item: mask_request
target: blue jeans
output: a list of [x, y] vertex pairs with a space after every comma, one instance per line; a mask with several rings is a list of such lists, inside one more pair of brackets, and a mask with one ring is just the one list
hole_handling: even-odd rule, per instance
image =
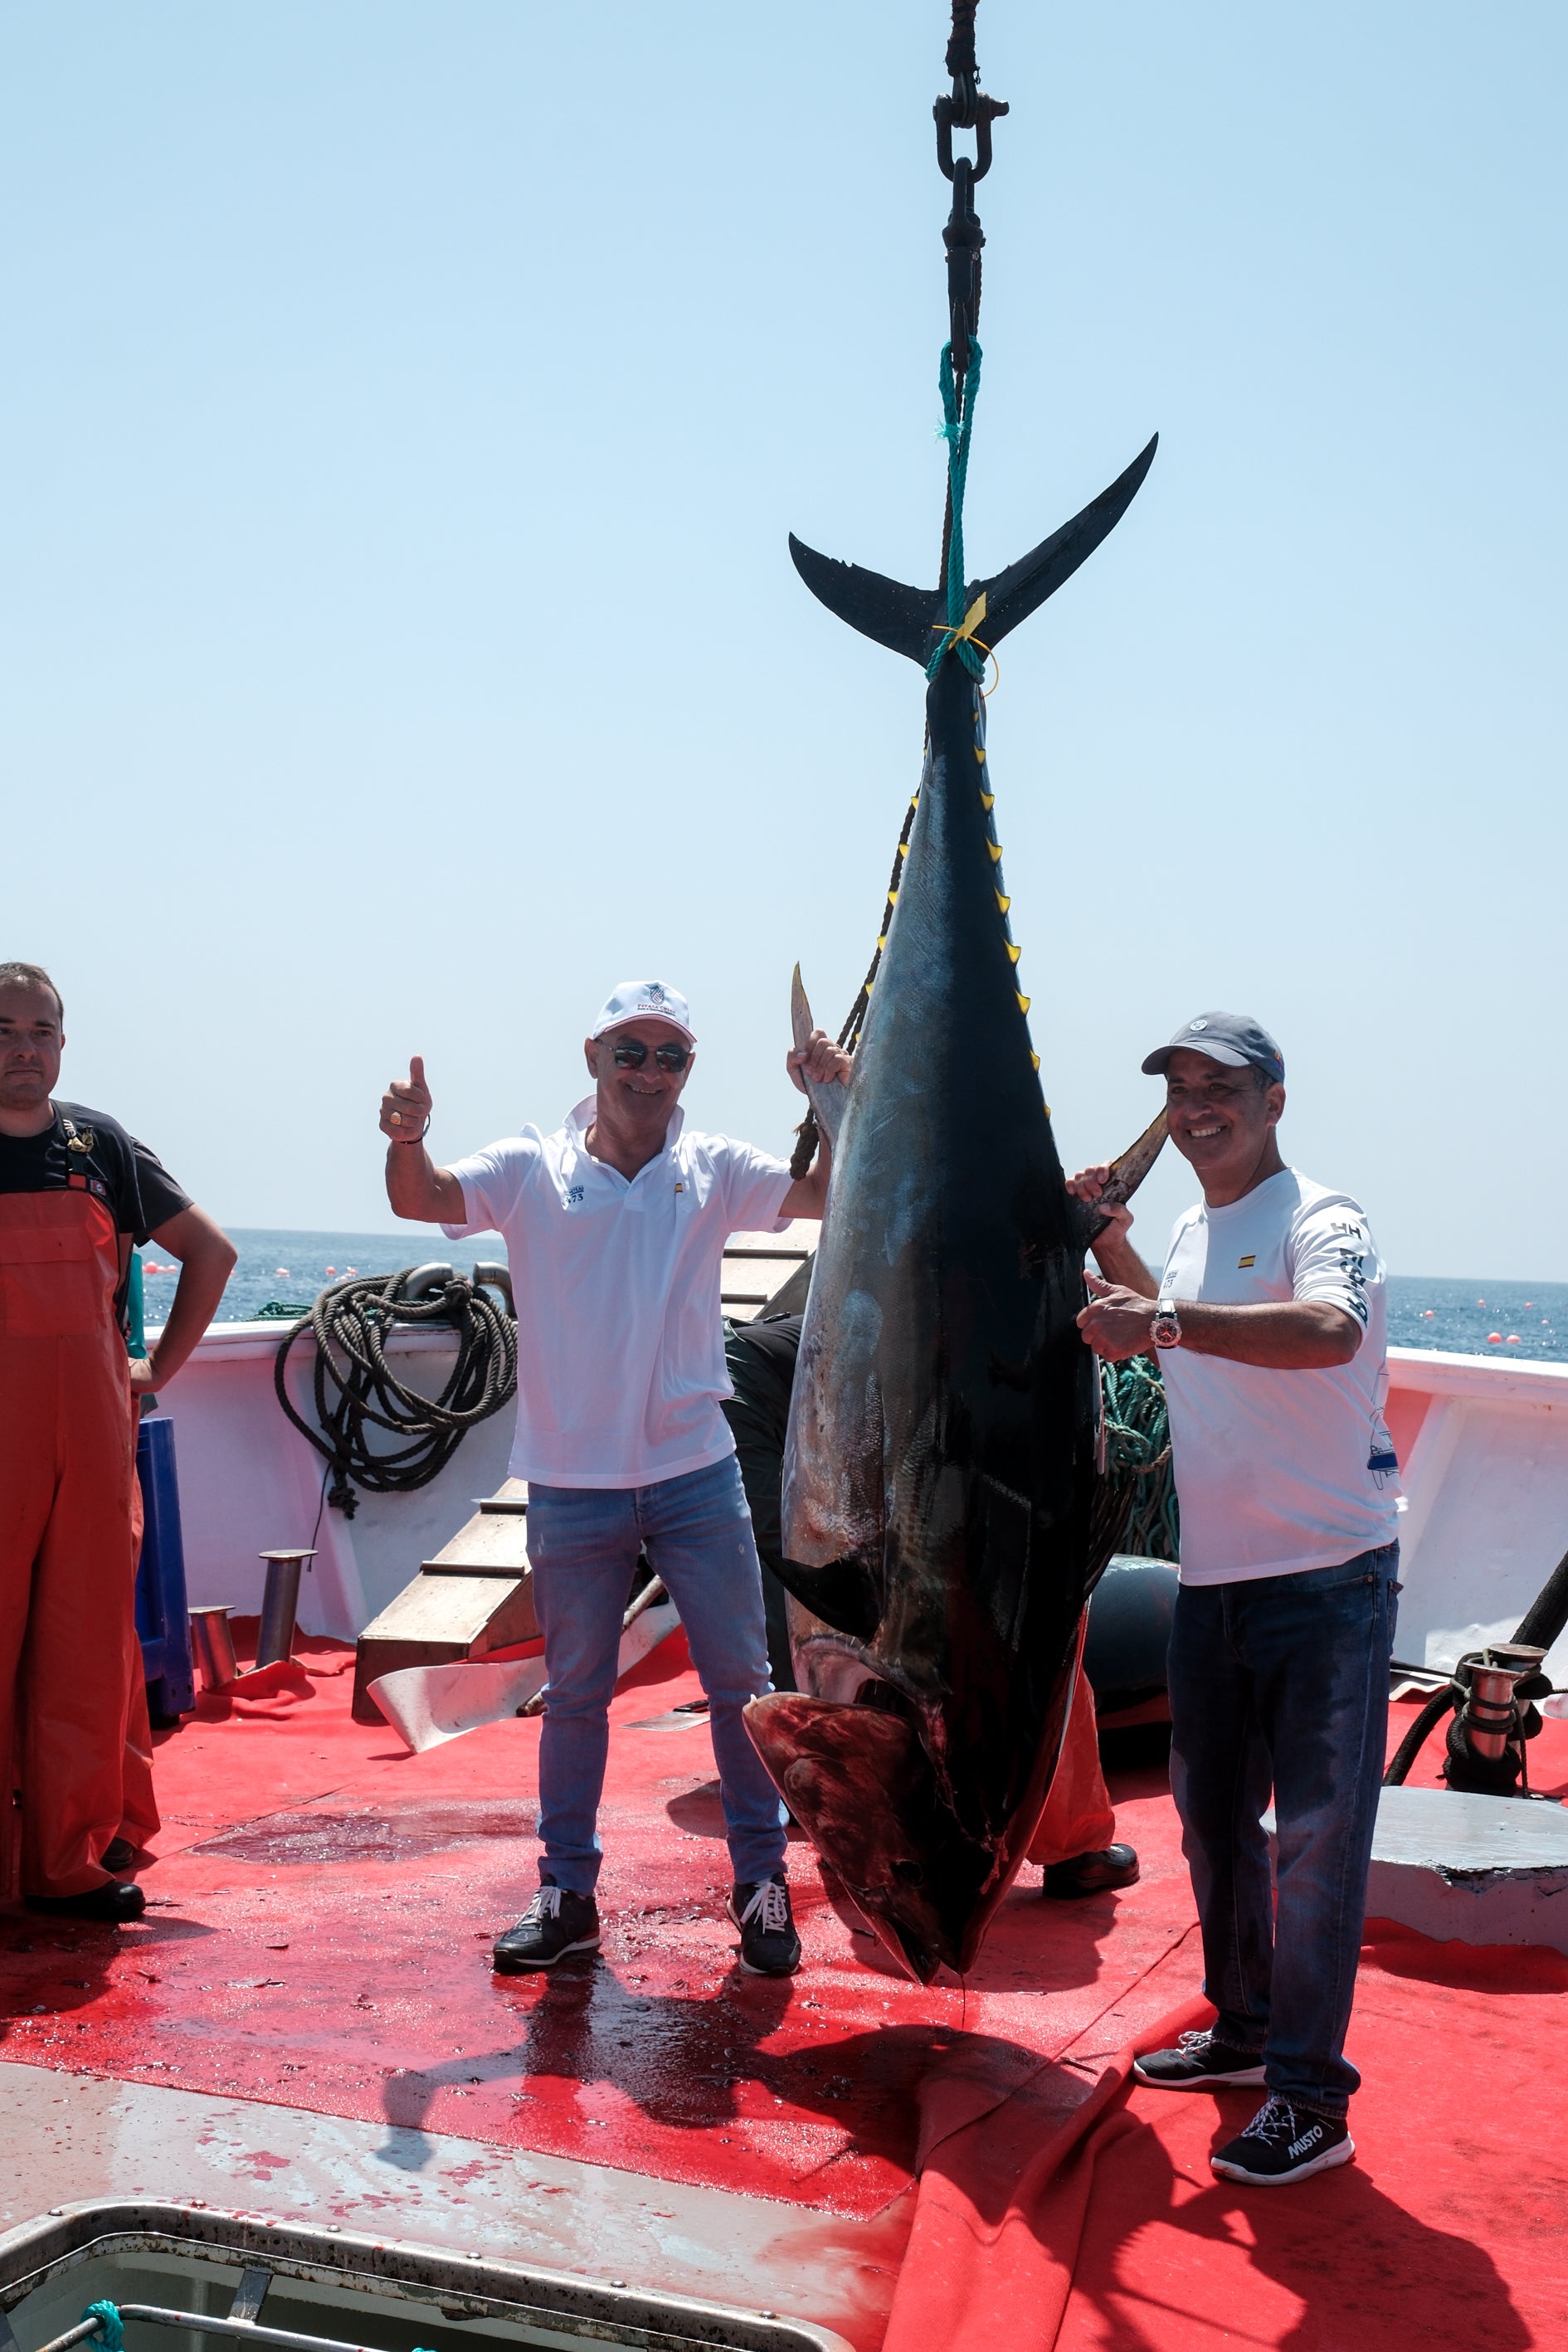
[[[1207, 1997], [1218, 2012], [1217, 2035], [1235, 2049], [1263, 2054], [1268, 2089], [1321, 2115], [1342, 2116], [1361, 2077], [1342, 2054], [1353, 2000], [1372, 1845], [1385, 1748], [1389, 1676], [1397, 1605], [1397, 1542], [1331, 1568], [1215, 1586], [1183, 1586], [1177, 1600], [1169, 1658], [1173, 1785], [1201, 1923]], [[1277, 1909], [1262, 1821], [1272, 1786], [1277, 1821]]]
[[594, 1892], [603, 1856], [595, 1825], [608, 1749], [607, 1709], [615, 1685], [622, 1620], [640, 1549], [679, 1611], [694, 1664], [710, 1704], [710, 1732], [735, 1881], [761, 1881], [784, 1866], [784, 1809], [741, 1717], [747, 1702], [771, 1689], [759, 1564], [737, 1462], [732, 1455], [710, 1467], [644, 1487], [601, 1489], [529, 1486], [528, 1547], [535, 1609], [544, 1638], [547, 1675], [540, 1762], [542, 1876], [585, 1895]]

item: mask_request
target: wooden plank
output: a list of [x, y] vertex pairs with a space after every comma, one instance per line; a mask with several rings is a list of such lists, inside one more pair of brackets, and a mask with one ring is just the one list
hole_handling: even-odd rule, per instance
[[[445, 1640], [468, 1645], [482, 1633], [495, 1610], [510, 1597], [499, 1579], [484, 1576], [431, 1576], [421, 1571], [363, 1631], [359, 1640]], [[508, 1580], [512, 1587], [525, 1580], [520, 1574]]]
[[374, 1724], [383, 1718], [368, 1695], [368, 1685], [382, 1675], [402, 1667], [483, 1658], [494, 1650], [537, 1638], [540, 1631], [532, 1602], [531, 1576], [525, 1574], [509, 1581], [493, 1577], [430, 1576], [421, 1573], [361, 1635], [357, 1643], [353, 1714], [356, 1721]]
[[482, 1658], [493, 1650], [538, 1637], [527, 1556], [526, 1482], [510, 1477], [493, 1498], [511, 1507], [501, 1512], [486, 1512], [482, 1507], [361, 1634], [357, 1643], [353, 1715], [357, 1721], [372, 1723], [382, 1720], [367, 1688], [379, 1675], [404, 1667]]
[[521, 1574], [526, 1570], [527, 1517], [514, 1514], [493, 1515], [479, 1512], [424, 1566], [437, 1572], [471, 1571], [481, 1574]]

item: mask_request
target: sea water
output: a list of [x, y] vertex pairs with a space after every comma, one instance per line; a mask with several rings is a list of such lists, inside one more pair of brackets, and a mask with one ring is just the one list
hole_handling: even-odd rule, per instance
[[[506, 1264], [506, 1248], [497, 1234], [457, 1243], [447, 1240], [437, 1227], [411, 1224], [400, 1233], [376, 1234], [232, 1228], [228, 1235], [239, 1255], [214, 1320], [247, 1321], [273, 1305], [292, 1305], [302, 1314], [324, 1287], [351, 1274], [384, 1275], [433, 1263], [450, 1264], [458, 1272], [470, 1276], [477, 1263]], [[163, 1322], [175, 1289], [178, 1268], [152, 1243], [142, 1252], [145, 1322], [151, 1325]]]
[[[411, 1224], [399, 1233], [377, 1234], [236, 1228], [230, 1235], [240, 1255], [218, 1310], [218, 1321], [249, 1320], [269, 1303], [295, 1304], [301, 1311], [329, 1283], [355, 1272], [368, 1276], [437, 1261], [469, 1274], [478, 1262], [505, 1263], [505, 1246], [495, 1234], [450, 1243], [435, 1228]], [[1562, 1285], [1394, 1276], [1390, 1277], [1389, 1334], [1392, 1344], [1510, 1359], [1568, 1360], [1568, 1287]], [[175, 1271], [153, 1244], [142, 1252], [147, 1322], [163, 1322], [174, 1292]]]
[[1496, 1358], [1568, 1360], [1568, 1286], [1555, 1284], [1390, 1276], [1389, 1282], [1389, 1336], [1391, 1344]]

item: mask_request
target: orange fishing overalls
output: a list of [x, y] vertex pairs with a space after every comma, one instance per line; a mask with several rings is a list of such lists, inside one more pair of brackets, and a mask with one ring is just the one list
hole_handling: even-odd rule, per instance
[[1080, 1664], [1059, 1759], [1042, 1815], [1027, 1852], [1027, 1859], [1047, 1867], [1108, 1848], [1115, 1839], [1116, 1817], [1107, 1791], [1099, 1754], [1097, 1721], [1093, 1691]]
[[79, 1895], [110, 1881], [99, 1858], [117, 1835], [140, 1844], [157, 1829], [144, 1682], [134, 1619], [134, 1582], [142, 1519], [127, 1352], [114, 1307], [121, 1275], [121, 1240], [109, 1208], [79, 1181], [65, 1189], [0, 1194], [0, 1769], [9, 1768], [0, 1793], [21, 1789], [20, 1888], [25, 1895]]

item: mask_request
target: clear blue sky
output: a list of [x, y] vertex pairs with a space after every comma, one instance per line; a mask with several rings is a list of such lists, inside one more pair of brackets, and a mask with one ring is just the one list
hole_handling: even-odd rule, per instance
[[[570, 1106], [587, 1017], [615, 979], [651, 972], [689, 991], [703, 1043], [689, 1100], [697, 1121], [782, 1146], [795, 1106], [781, 1075], [792, 961], [835, 1027], [863, 971], [920, 746], [920, 679], [816, 607], [787, 564], [785, 533], [907, 578], [934, 578], [942, 493], [935, 369], [945, 320], [931, 123], [946, 20], [936, 0], [747, 8], [455, 0], [268, 0], [266, 7], [67, 0], [0, 11], [2, 953], [47, 961], [68, 1000], [68, 1092], [125, 1117], [214, 1212], [235, 1223], [382, 1228], [375, 1098], [412, 1049], [426, 1055], [447, 1155]], [[1564, 273], [1568, 16], [1556, 5], [1062, 7], [984, 0], [979, 47], [988, 87], [1012, 102], [986, 185], [985, 372], [970, 482], [971, 568], [999, 569], [1099, 490], [1158, 427], [1161, 455], [1128, 519], [1086, 569], [1010, 643], [990, 722], [994, 781], [1037, 1047], [1069, 1162], [1119, 1149], [1152, 1110], [1140, 1055], [1200, 1006], [1253, 1009], [1279, 1034], [1290, 1069], [1289, 1154], [1365, 1197], [1394, 1266], [1407, 1272], [1568, 1277], [1563, 1084]], [[1150, 1185], [1156, 1225], [1187, 1196], [1179, 1165]]]

